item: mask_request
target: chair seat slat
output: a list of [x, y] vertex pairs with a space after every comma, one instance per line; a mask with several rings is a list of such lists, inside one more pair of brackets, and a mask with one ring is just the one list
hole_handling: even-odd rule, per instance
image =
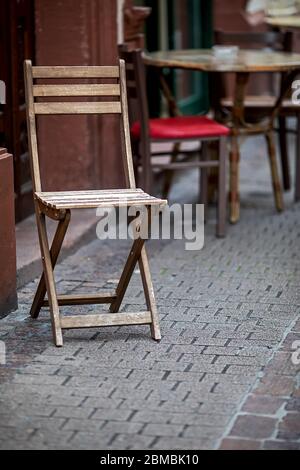
[[49, 193], [35, 193], [38, 200], [44, 205], [53, 209], [68, 209], [92, 207], [118, 207], [132, 205], [162, 205], [166, 204], [166, 200], [159, 199], [149, 195], [139, 189], [137, 190], [125, 190], [122, 192], [111, 193], [107, 191], [90, 191], [81, 192], [81, 191]]
[[141, 195], [137, 195], [129, 193], [127, 194], [119, 194], [114, 195], [109, 193], [104, 195], [100, 194], [85, 194], [77, 193], [79, 194], [70, 195], [66, 194], [58, 195], [47, 196], [45, 197], [42, 193], [42, 197], [47, 201], [56, 200], [62, 201], [67, 200], [88, 200], [86, 199], [92, 200], [96, 199], [105, 200], [127, 200], [150, 199], [155, 199], [155, 198], [144, 193], [141, 193]]
[[79, 201], [73, 201], [62, 203], [64, 202], [43, 203], [48, 207], [52, 209], [58, 210], [69, 209], [77, 209], [96, 208], [100, 207], [104, 208], [115, 207], [123, 207], [134, 206], [138, 207], [143, 206], [159, 206], [166, 203], [164, 201], [154, 200], [145, 199], [145, 200], [121, 202], [113, 201], [100, 201], [94, 200], [81, 202]]

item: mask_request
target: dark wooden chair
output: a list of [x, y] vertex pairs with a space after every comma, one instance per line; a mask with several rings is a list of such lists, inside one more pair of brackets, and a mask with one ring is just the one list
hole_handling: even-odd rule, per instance
[[[200, 202], [207, 206], [207, 169], [218, 167], [218, 193], [217, 236], [221, 237], [225, 236], [226, 224], [226, 179], [227, 137], [230, 132], [228, 128], [205, 116], [180, 116], [164, 118], [149, 119], [145, 69], [141, 50], [129, 51], [126, 45], [121, 45], [119, 49], [120, 57], [125, 60], [126, 67], [132, 142], [136, 160], [136, 172], [141, 179], [141, 186], [146, 191], [152, 189], [153, 173], [156, 169], [169, 171], [196, 168], [200, 169]], [[188, 161], [182, 161], [177, 158], [180, 153], [180, 143], [200, 141], [202, 145], [198, 160]], [[175, 144], [170, 163], [165, 163], [157, 160], [156, 156], [161, 156], [162, 152], [153, 153], [152, 143], [167, 143]], [[208, 145], [211, 141], [219, 143], [219, 158], [214, 160], [208, 159]]]
[[[140, 236], [135, 237], [130, 253], [115, 291], [83, 295], [57, 295], [54, 276], [54, 270], [70, 220], [72, 209], [82, 209], [102, 207], [113, 208], [124, 206], [146, 207], [150, 218], [152, 206], [162, 207], [167, 202], [151, 196], [136, 188], [132, 159], [127, 105], [125, 65], [121, 59], [119, 66], [73, 67], [32, 67], [30, 60], [25, 62], [26, 100], [29, 144], [35, 208], [43, 267], [43, 271], [31, 309], [31, 317], [37, 318], [42, 307], [50, 306], [54, 342], [58, 347], [63, 345], [62, 330], [72, 328], [86, 328], [106, 326], [150, 324], [152, 338], [157, 340], [161, 339], [158, 316], [145, 245], [145, 240]], [[105, 190], [43, 192], [40, 174], [36, 122], [39, 115], [119, 115], [122, 140], [122, 158], [127, 184], [125, 189]], [[147, 307], [147, 312], [118, 313], [134, 269], [137, 262], [139, 264]], [[90, 315], [60, 315], [59, 306], [110, 304], [110, 313]], [[46, 227], [46, 217], [58, 222], [57, 230], [50, 249]], [[75, 84], [70, 84], [70, 79], [75, 80]], [[108, 149], [114, 143], [108, 142]], [[86, 83], [88, 79], [92, 80], [91, 84]]]
[[[251, 47], [269, 48], [276, 51], [291, 52], [292, 48], [292, 32], [273, 31], [261, 32], [235, 32], [215, 31], [215, 43], [220, 45], [225, 44], [239, 45], [243, 47]], [[287, 138], [287, 132], [300, 134], [300, 113], [299, 106], [292, 103], [291, 99], [284, 99], [278, 119], [278, 129], [281, 161], [283, 180], [283, 186], [285, 190], [291, 190], [291, 185], [288, 153]], [[275, 105], [285, 74], [269, 74], [269, 85], [270, 93], [261, 95], [250, 95], [245, 98], [245, 114], [248, 121], [258, 121], [262, 119], [271, 112]], [[225, 85], [223, 80], [219, 87], [220, 95], [222, 95], [221, 104], [224, 109], [231, 109], [233, 104], [232, 99], [226, 95]], [[297, 118], [297, 129], [288, 129], [286, 122], [287, 118], [292, 116]], [[296, 200], [300, 200], [300, 178], [299, 171], [297, 171], [296, 180]], [[300, 159], [300, 138], [297, 138], [296, 151], [296, 164]]]

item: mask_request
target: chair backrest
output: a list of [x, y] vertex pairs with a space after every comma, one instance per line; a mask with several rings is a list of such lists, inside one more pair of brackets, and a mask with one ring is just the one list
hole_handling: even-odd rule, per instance
[[100, 115], [108, 115], [115, 114], [120, 116], [120, 122], [122, 141], [123, 162], [127, 185], [131, 188], [135, 188], [135, 181], [132, 158], [126, 86], [126, 79], [125, 64], [122, 59], [117, 66], [32, 66], [31, 61], [26, 60], [24, 65], [29, 149], [34, 192], [38, 192], [42, 190], [39, 161], [37, 134], [37, 116], [42, 115], [83, 115], [87, 114]]
[[251, 45], [262, 47], [269, 48], [276, 51], [281, 51], [290, 52], [292, 49], [292, 32], [288, 31], [284, 32], [278, 31], [254, 32], [250, 31], [235, 32], [231, 32], [219, 30], [215, 30], [215, 43], [220, 45], [225, 44], [240, 45], [244, 47], [247, 46], [253, 46]]
[[127, 90], [129, 106], [129, 118], [131, 126], [135, 122], [140, 122], [141, 130], [140, 140], [142, 144], [149, 139], [149, 115], [146, 84], [146, 76], [145, 65], [143, 61], [141, 49], [129, 50], [127, 45], [119, 45], [119, 58], [125, 61]]

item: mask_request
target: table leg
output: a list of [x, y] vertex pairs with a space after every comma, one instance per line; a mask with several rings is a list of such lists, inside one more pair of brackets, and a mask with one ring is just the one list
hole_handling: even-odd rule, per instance
[[236, 76], [235, 91], [233, 108], [232, 113], [232, 132], [231, 139], [230, 162], [230, 222], [234, 224], [239, 221], [240, 214], [239, 179], [239, 172], [240, 154], [238, 138], [240, 129], [243, 125], [245, 121], [244, 116], [244, 106], [246, 90], [249, 79], [249, 73], [237, 73]]
[[230, 204], [230, 221], [233, 225], [235, 223], [239, 220], [240, 214], [240, 207], [239, 184], [239, 173], [240, 157], [240, 153], [238, 139], [238, 135], [232, 135], [231, 139], [230, 160], [230, 192], [229, 196]]
[[276, 150], [274, 140], [273, 132], [271, 129], [266, 135], [267, 144], [268, 148], [268, 153], [270, 162], [272, 182], [275, 201], [276, 208], [279, 213], [283, 210], [283, 203], [282, 190], [277, 166], [276, 155]]

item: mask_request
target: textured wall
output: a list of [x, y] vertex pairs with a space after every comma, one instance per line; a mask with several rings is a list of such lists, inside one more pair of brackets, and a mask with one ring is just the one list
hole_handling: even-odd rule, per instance
[[[58, 117], [41, 117], [39, 124], [39, 140], [41, 144], [41, 168], [45, 183], [45, 188], [53, 190], [64, 189], [81, 189], [106, 186], [116, 186], [121, 184], [122, 178], [120, 171], [119, 137], [116, 119], [91, 116], [60, 116]], [[38, 65], [109, 65], [115, 63], [117, 58], [117, 23], [116, 0], [48, 0], [36, 0], [35, 4], [36, 22], [36, 61]]]
[[16, 252], [15, 231], [14, 208], [13, 166], [13, 160], [12, 156], [7, 154], [5, 150], [0, 148], [0, 267], [0, 316], [9, 312], [17, 308], [16, 283]]

